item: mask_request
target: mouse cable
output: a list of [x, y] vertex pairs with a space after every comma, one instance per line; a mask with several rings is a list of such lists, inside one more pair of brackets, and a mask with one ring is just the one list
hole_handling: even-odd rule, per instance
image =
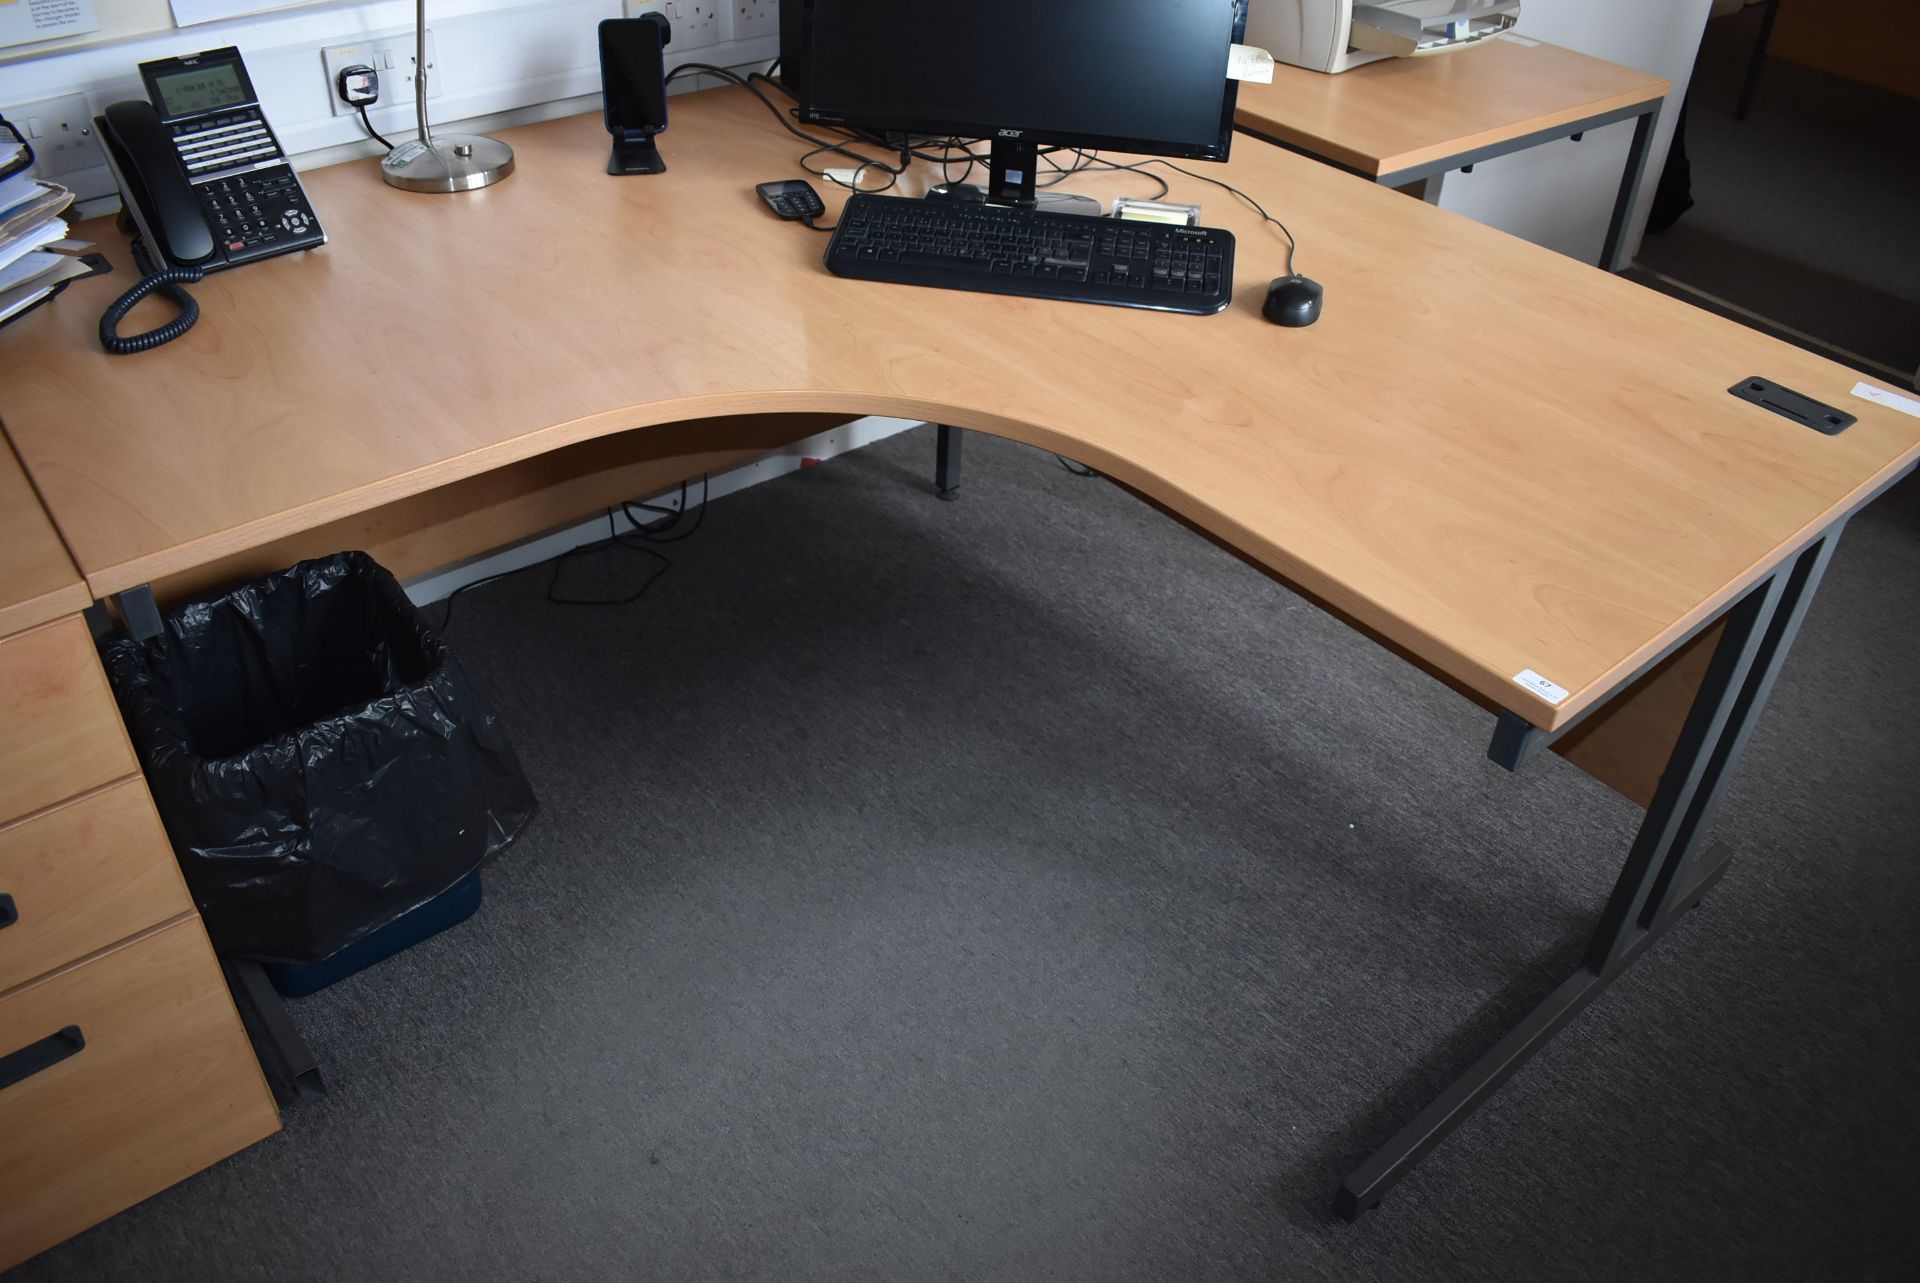
[[[200, 281], [204, 274], [200, 268], [170, 266], [161, 271], [153, 262], [142, 237], [136, 231], [131, 242], [133, 258], [142, 278], [108, 306], [99, 323], [99, 339], [105, 351], [115, 355], [127, 355], [151, 350], [180, 337], [190, 330], [200, 317], [200, 305], [182, 285]], [[146, 295], [157, 292], [179, 309], [176, 317], [152, 329], [133, 336], [121, 336], [118, 332], [119, 323]]]
[[1222, 188], [1251, 206], [1266, 222], [1278, 227], [1286, 237], [1288, 245], [1286, 275], [1295, 275], [1294, 260], [1297, 249], [1297, 240], [1285, 223], [1271, 214], [1252, 196], [1228, 183], [1187, 169], [1163, 158], [1152, 158], [1138, 162], [1124, 164], [1113, 162], [1115, 168], [1144, 172], [1144, 166], [1161, 165], [1194, 179]]

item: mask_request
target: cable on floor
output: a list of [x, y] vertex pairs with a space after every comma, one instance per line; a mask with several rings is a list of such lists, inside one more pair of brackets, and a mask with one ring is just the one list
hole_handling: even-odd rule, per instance
[[[453, 591], [445, 600], [446, 608], [435, 628], [443, 632], [449, 627], [457, 600], [465, 593], [509, 577], [545, 566], [550, 568], [545, 597], [551, 604], [571, 606], [622, 606], [638, 602], [672, 567], [672, 561], [652, 545], [677, 543], [692, 537], [703, 525], [710, 487], [710, 477], [702, 474], [702, 499], [689, 523], [681, 524], [687, 515], [688, 482], [682, 481], [678, 506], [660, 505], [631, 500], [605, 510], [610, 532], [606, 538], [573, 547], [540, 562], [476, 580]], [[658, 566], [634, 592], [616, 597], [583, 597], [562, 593], [560, 585], [563, 568], [569, 561], [616, 545], [652, 558]], [[624, 513], [635, 529], [622, 533], [617, 526], [616, 512]], [[649, 520], [636, 516], [636, 511], [667, 514], [663, 519]]]

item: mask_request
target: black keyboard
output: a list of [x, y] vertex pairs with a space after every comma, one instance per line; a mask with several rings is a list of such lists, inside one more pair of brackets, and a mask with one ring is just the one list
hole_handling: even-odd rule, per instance
[[1231, 302], [1235, 239], [1226, 230], [1151, 224], [1084, 215], [862, 194], [849, 197], [826, 253], [826, 266], [837, 275], [858, 279], [1201, 314], [1217, 313]]

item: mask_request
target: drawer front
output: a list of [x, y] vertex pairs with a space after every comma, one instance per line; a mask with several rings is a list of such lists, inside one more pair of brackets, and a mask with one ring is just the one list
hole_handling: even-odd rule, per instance
[[278, 1130], [278, 1115], [197, 916], [188, 916], [97, 958], [0, 997], [0, 1271], [27, 1258]]
[[88, 630], [80, 618], [73, 616], [0, 642], [0, 822], [4, 822], [130, 774], [138, 768]]
[[0, 993], [194, 908], [142, 778], [133, 777], [94, 794], [0, 828]]

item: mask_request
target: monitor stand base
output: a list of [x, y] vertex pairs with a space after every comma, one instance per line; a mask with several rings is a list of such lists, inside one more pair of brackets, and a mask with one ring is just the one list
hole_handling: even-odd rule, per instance
[[988, 203], [1034, 209], [1036, 202], [1036, 173], [1039, 162], [1039, 149], [1035, 143], [996, 136], [991, 142], [990, 179], [986, 197]]
[[986, 189], [976, 184], [960, 183], [949, 183], [933, 187], [925, 193], [925, 199], [932, 201], [971, 204], [981, 204], [987, 201]]

